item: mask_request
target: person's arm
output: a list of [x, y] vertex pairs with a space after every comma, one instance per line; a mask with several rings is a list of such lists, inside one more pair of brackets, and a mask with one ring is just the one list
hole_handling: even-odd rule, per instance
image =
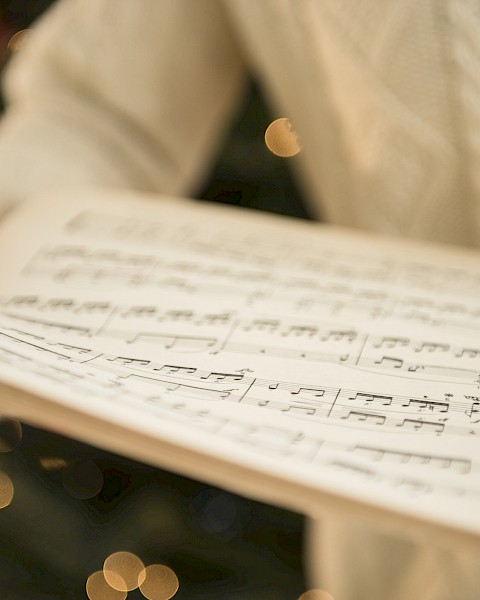
[[13, 61], [5, 79], [5, 93], [8, 109], [0, 125], [0, 212], [38, 190], [61, 185], [98, 184], [177, 194], [188, 194], [198, 182], [218, 143], [218, 135], [231, 113], [244, 81], [244, 66], [230, 30], [217, 0], [61, 0], [39, 23]]

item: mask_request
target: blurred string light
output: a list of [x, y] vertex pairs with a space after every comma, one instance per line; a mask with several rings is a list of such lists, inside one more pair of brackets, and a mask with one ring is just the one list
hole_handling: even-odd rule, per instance
[[113, 589], [107, 582], [104, 577], [103, 571], [97, 571], [88, 577], [86, 584], [86, 593], [89, 600], [125, 600], [127, 597], [127, 592], [124, 592]]
[[15, 33], [10, 39], [7, 45], [7, 49], [11, 52], [16, 52], [21, 49], [25, 42], [30, 32], [30, 29], [24, 29]]
[[91, 460], [78, 460], [68, 464], [62, 472], [62, 483], [66, 492], [73, 497], [79, 499], [87, 499], [95, 497], [101, 491], [103, 487], [104, 480], [102, 472], [95, 462]]
[[63, 469], [67, 467], [69, 463], [65, 458], [61, 457], [40, 457], [39, 460], [40, 467], [46, 471], [58, 471]]
[[270, 123], [265, 132], [265, 143], [268, 149], [274, 154], [280, 157], [292, 157], [298, 154], [302, 149], [298, 138], [288, 118], [279, 118]]
[[122, 551], [110, 555], [104, 562], [103, 571], [104, 577], [108, 584], [114, 589], [118, 591], [126, 592], [134, 590], [142, 584], [146, 576], [145, 566], [139, 557], [132, 553]]
[[0, 452], [12, 452], [22, 439], [22, 427], [19, 421], [8, 419], [1, 418], [0, 421]]
[[139, 587], [143, 596], [149, 600], [170, 600], [177, 592], [179, 588], [179, 581], [174, 571], [165, 565], [157, 564], [152, 564], [145, 568], [143, 575], [143, 581]]
[[334, 597], [329, 593], [321, 589], [315, 588], [317, 589], [312, 589], [305, 591], [307, 592], [302, 593], [298, 600], [334, 600]]
[[131, 552], [120, 551], [109, 555], [104, 562], [102, 571], [97, 571], [90, 575], [86, 582], [86, 592], [89, 600], [125, 600], [129, 592], [138, 588], [143, 596], [149, 600], [170, 600], [177, 592], [179, 588], [179, 581], [174, 571], [166, 565], [154, 564], [145, 567], [140, 558]]
[[0, 471], [0, 509], [5, 508], [10, 505], [13, 499], [14, 493], [14, 487], [12, 482], [9, 476], [5, 472]]

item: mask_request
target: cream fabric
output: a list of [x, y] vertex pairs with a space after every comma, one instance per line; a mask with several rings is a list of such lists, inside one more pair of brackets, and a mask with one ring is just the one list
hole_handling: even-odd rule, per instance
[[[5, 89], [11, 106], [0, 126], [0, 208], [6, 210], [37, 190], [59, 185], [97, 184], [187, 195], [197, 188], [218, 146], [220, 136], [236, 108], [249, 69], [254, 71], [275, 111], [291, 119], [305, 148], [294, 162], [314, 212], [331, 222], [396, 235], [480, 246], [480, 9], [472, 0], [212, 0], [63, 0], [45, 17], [10, 66]], [[374, 530], [374, 526], [331, 517], [312, 521], [309, 540], [309, 566], [313, 584], [328, 588], [337, 600], [448, 600], [475, 600], [480, 589], [475, 567], [476, 553], [446, 546], [444, 540], [401, 539]]]
[[3, 203], [16, 201], [40, 187], [62, 182], [101, 183], [165, 192], [188, 193], [196, 189], [239, 95], [247, 66], [256, 72], [277, 113], [290, 117], [305, 148], [296, 162], [314, 212], [335, 223], [401, 235], [472, 245], [480, 244], [480, 226], [478, 213], [480, 136], [479, 131], [480, 14], [475, 2], [463, 0], [271, 0], [63, 0], [44, 21], [15, 61], [6, 82], [8, 97], [14, 105], [0, 132], [0, 177]]

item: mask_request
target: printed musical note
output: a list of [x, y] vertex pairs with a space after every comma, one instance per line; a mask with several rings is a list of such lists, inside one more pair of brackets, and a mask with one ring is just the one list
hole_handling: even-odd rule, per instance
[[302, 397], [307, 397], [320, 398], [324, 396], [326, 392], [326, 389], [317, 388], [313, 388], [301, 387], [297, 390], [291, 392], [291, 395], [298, 395]]
[[450, 348], [449, 344], [437, 343], [427, 342], [423, 342], [414, 350], [417, 352], [421, 352], [425, 351], [430, 353], [435, 352], [447, 352]]
[[409, 399], [408, 401], [402, 404], [402, 406], [416, 408], [420, 411], [427, 410], [430, 412], [437, 412], [444, 413], [448, 412], [449, 408], [449, 404], [446, 402], [442, 402], [429, 400], [413, 399]]
[[146, 318], [157, 317], [158, 313], [158, 308], [155, 306], [130, 306], [121, 311], [120, 317], [125, 319], [136, 318]]
[[342, 418], [351, 421], [357, 421], [364, 422], [369, 424], [382, 425], [386, 422], [386, 416], [377, 414], [367, 413], [359, 411], [350, 411], [347, 416]]
[[211, 381], [226, 383], [242, 381], [244, 377], [244, 375], [240, 373], [230, 373], [212, 372], [207, 375], [201, 376], [201, 379], [208, 381], [213, 380]]
[[412, 429], [416, 431], [420, 431], [425, 432], [429, 431], [437, 433], [443, 432], [445, 425], [442, 423], [425, 421], [418, 419], [404, 419], [402, 423], [397, 426], [407, 429]]
[[399, 358], [386, 356], [382, 356], [379, 360], [374, 361], [374, 364], [383, 366], [387, 366], [389, 368], [400, 369], [402, 368], [404, 364], [404, 360]]
[[319, 406], [312, 406], [306, 403], [302, 403], [298, 402], [300, 403], [295, 403], [285, 407], [286, 408], [281, 408], [282, 412], [297, 413], [311, 416], [316, 414]]
[[162, 374], [170, 375], [177, 374], [184, 375], [182, 374], [189, 375], [193, 374], [197, 372], [197, 368], [188, 367], [173, 365], [164, 365], [159, 368], [154, 368], [154, 371], [157, 371]]
[[462, 348], [455, 352], [455, 356], [458, 358], [466, 357], [472, 359], [477, 358], [480, 352], [480, 349], [464, 348]]
[[361, 392], [356, 392], [354, 396], [349, 397], [350, 400], [359, 400], [364, 402], [367, 404], [373, 404], [377, 403], [386, 406], [390, 406], [393, 400], [393, 396], [382, 395], [378, 394], [372, 394]]
[[471, 404], [471, 406], [465, 413], [471, 420], [472, 423], [476, 423], [480, 421], [480, 418], [477, 418], [477, 416], [480, 412], [480, 399], [475, 399]]
[[217, 338], [206, 338], [198, 336], [185, 336], [145, 332], [140, 332], [125, 341], [129, 343], [143, 343], [156, 344], [162, 346], [166, 349], [174, 349], [181, 352], [183, 351], [200, 352], [213, 347], [217, 343]]
[[278, 319], [255, 319], [248, 323], [244, 327], [245, 331], [265, 331], [272, 332], [278, 329], [280, 322]]
[[289, 325], [282, 333], [283, 336], [287, 336], [302, 337], [300, 336], [312, 337], [318, 333], [318, 327], [311, 325]]
[[350, 343], [356, 340], [358, 333], [353, 330], [330, 330], [322, 337], [323, 341], [335, 341], [333, 342], [344, 341]]
[[410, 342], [409, 338], [402, 337], [384, 336], [378, 341], [372, 345], [376, 348], [380, 348], [384, 347], [389, 348], [403, 347], [407, 346]]
[[125, 365], [138, 366], [148, 366], [151, 361], [143, 359], [136, 359], [128, 357], [124, 357], [118, 356], [120, 357], [107, 358], [108, 361], [122, 365], [127, 366]]

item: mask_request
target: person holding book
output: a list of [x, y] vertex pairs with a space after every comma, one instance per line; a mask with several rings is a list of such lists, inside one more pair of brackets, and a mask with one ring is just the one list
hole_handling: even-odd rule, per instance
[[[13, 61], [4, 81], [8, 110], [0, 125], [0, 210], [5, 213], [41, 190], [87, 185], [126, 188], [169, 195], [195, 196], [242, 96], [248, 73], [253, 73], [274, 110], [292, 121], [303, 148], [293, 164], [313, 215], [328, 222], [384, 234], [479, 247], [480, 149], [480, 15], [473, 3], [426, 0], [414, 3], [362, 1], [276, 0], [61, 0], [40, 22]], [[344, 520], [312, 523], [310, 572], [313, 584], [327, 587], [342, 600], [420, 597], [432, 600], [475, 598], [478, 580], [470, 556], [451, 555], [446, 549], [399, 539]]]

